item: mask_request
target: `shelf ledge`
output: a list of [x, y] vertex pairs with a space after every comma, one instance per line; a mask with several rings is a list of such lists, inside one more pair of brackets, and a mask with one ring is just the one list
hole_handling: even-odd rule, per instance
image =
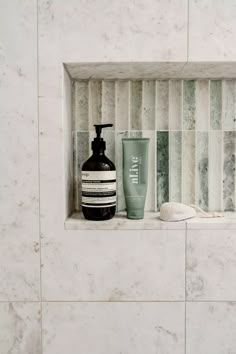
[[224, 217], [220, 218], [194, 218], [183, 221], [173, 222], [165, 222], [160, 220], [159, 213], [155, 212], [145, 212], [145, 218], [140, 220], [131, 220], [126, 218], [126, 212], [122, 212], [116, 214], [111, 220], [103, 221], [91, 221], [87, 220], [83, 217], [82, 213], [75, 213], [70, 216], [65, 222], [65, 229], [68, 230], [184, 230], [186, 229], [191, 230], [212, 229], [219, 230], [236, 229], [236, 212], [230, 212], [224, 213]]

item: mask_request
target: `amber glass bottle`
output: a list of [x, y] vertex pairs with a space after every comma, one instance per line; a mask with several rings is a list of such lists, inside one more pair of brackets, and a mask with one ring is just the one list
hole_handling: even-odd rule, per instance
[[101, 138], [102, 129], [108, 127], [112, 127], [112, 124], [102, 124], [100, 125], [94, 125], [95, 127], [97, 136], [92, 143], [92, 147], [93, 155], [82, 165], [82, 211], [85, 218], [89, 220], [106, 220], [110, 219], [115, 215], [116, 207], [116, 169], [114, 164], [105, 154], [106, 144], [102, 137]]

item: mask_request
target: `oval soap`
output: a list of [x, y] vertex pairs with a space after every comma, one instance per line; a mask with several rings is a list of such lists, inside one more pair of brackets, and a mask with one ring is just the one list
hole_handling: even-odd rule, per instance
[[160, 210], [160, 219], [164, 221], [168, 221], [170, 222], [175, 221], [179, 221], [184, 220], [195, 217], [196, 213], [195, 209], [191, 207], [181, 203], [171, 202], [166, 202], [161, 205]]

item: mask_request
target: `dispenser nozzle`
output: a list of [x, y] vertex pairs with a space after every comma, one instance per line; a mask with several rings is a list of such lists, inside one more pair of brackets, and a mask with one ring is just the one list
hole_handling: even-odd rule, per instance
[[114, 126], [112, 125], [114, 124], [101, 124], [99, 125], [95, 124], [94, 126], [96, 131], [97, 137], [98, 138], [100, 138], [101, 134], [103, 128], [110, 127]]

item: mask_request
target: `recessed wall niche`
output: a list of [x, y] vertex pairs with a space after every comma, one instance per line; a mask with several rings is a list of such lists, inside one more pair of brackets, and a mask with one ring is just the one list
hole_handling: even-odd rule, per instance
[[[81, 198], [80, 175], [81, 166], [91, 153], [90, 145], [94, 135], [93, 124], [112, 123], [114, 128], [104, 131], [104, 138], [107, 143], [107, 155], [117, 166], [117, 211], [125, 210], [122, 180], [122, 137], [150, 137], [148, 190], [145, 210], [150, 211], [157, 211], [163, 202], [171, 200], [188, 204], [195, 204], [206, 210], [235, 210], [236, 179], [235, 172], [236, 130], [236, 81], [230, 77], [235, 77], [234, 66], [224, 65], [197, 64], [191, 75], [182, 63], [102, 63], [98, 64], [66, 64], [64, 85], [65, 89], [64, 112], [66, 137], [65, 141], [66, 173], [66, 216], [75, 211], [80, 211]], [[211, 79], [207, 73], [211, 72]]]

